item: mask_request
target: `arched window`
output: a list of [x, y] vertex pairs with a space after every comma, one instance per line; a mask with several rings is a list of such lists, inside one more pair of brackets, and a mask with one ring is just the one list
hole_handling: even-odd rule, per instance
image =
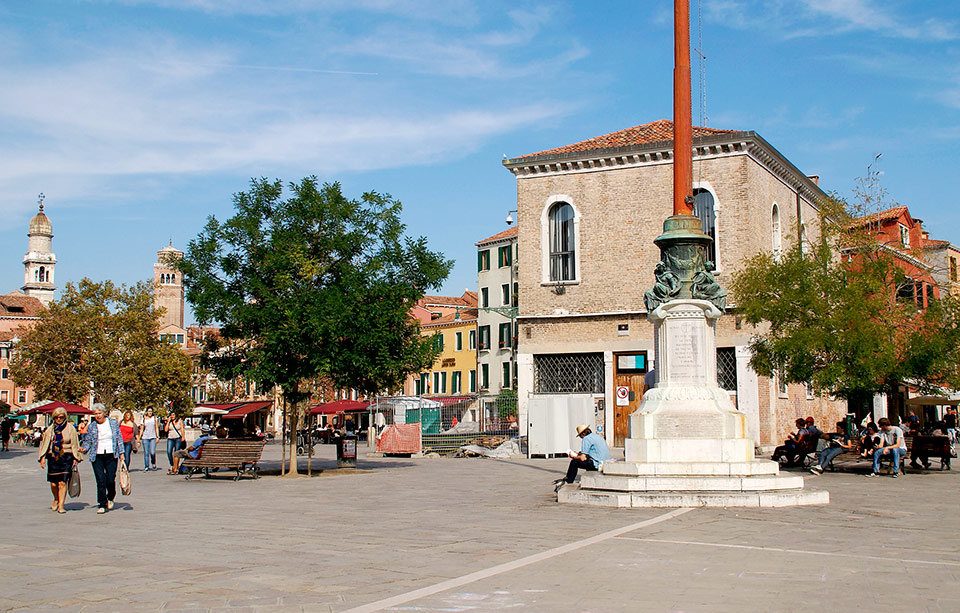
[[48, 269], [45, 274], [45, 281], [48, 282], [50, 281], [50, 270]]
[[45, 269], [42, 265], [39, 269], [39, 281], [44, 283], [45, 279]]
[[701, 188], [694, 189], [694, 215], [701, 220], [703, 232], [711, 237], [713, 240], [707, 251], [707, 259], [717, 264], [716, 239], [716, 224], [715, 203], [713, 195], [708, 191]]
[[774, 202], [772, 210], [771, 222], [772, 240], [772, 250], [775, 258], [779, 259], [782, 249], [782, 234], [781, 229], [780, 214], [778, 205]]
[[549, 280], [553, 282], [558, 281], [572, 281], [576, 279], [575, 228], [575, 217], [573, 207], [566, 202], [558, 202], [551, 207], [548, 220], [549, 226]]
[[37, 270], [34, 271], [35, 281], [39, 281], [39, 271]]
[[176, 283], [175, 278], [175, 274], [171, 274], [170, 278], [170, 282], [175, 284]]

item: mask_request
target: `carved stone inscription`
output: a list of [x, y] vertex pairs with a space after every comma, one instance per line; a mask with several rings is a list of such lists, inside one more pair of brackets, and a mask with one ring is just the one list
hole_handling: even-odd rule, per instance
[[706, 417], [702, 414], [688, 415], [662, 414], [657, 416], [656, 423], [656, 437], [665, 439], [680, 438], [723, 438], [723, 428], [722, 421], [712, 416]]
[[668, 321], [667, 328], [667, 344], [669, 372], [670, 381], [678, 383], [699, 381], [702, 377], [702, 372], [704, 368], [703, 349], [701, 345], [703, 320], [681, 320]]

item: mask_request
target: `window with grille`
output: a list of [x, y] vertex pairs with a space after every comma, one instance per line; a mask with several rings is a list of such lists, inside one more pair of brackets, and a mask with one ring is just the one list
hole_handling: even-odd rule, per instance
[[604, 370], [603, 353], [584, 353], [582, 354], [547, 354], [534, 356], [535, 393], [604, 393]]
[[737, 374], [735, 348], [729, 347], [727, 348], [717, 348], [716, 352], [717, 362], [717, 384], [723, 389], [729, 391], [737, 391]]

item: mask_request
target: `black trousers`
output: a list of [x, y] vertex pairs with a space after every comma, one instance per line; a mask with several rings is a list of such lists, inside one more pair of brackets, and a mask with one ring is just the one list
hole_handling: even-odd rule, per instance
[[595, 471], [597, 470], [592, 461], [588, 460], [584, 461], [576, 458], [571, 458], [565, 478], [566, 483], [573, 483], [577, 475], [579, 469], [583, 469], [589, 471]]
[[105, 454], [99, 454], [93, 459], [92, 464], [97, 487], [97, 492], [98, 506], [102, 508], [107, 508], [107, 502], [115, 500], [116, 488], [116, 474], [118, 463], [117, 458], [112, 454], [109, 453]]

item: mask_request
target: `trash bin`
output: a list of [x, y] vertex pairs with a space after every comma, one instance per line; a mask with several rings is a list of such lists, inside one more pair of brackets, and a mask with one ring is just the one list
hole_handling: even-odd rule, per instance
[[337, 442], [337, 464], [338, 468], [355, 468], [357, 465], [357, 436], [353, 434], [348, 434], [342, 437], [338, 437]]

